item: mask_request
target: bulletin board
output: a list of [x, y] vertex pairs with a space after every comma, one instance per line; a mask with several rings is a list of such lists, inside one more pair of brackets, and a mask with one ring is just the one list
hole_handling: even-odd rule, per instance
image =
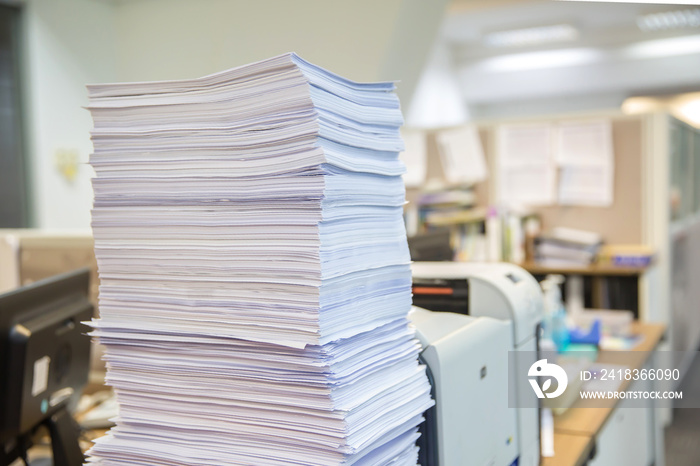
[[[643, 160], [643, 119], [638, 116], [585, 115], [585, 117], [577, 116], [545, 119], [537, 121], [554, 123], [570, 120], [581, 120], [604, 117], [610, 120], [612, 125], [612, 140], [614, 155], [614, 188], [613, 203], [606, 207], [572, 206], [556, 205], [532, 207], [531, 210], [540, 216], [544, 231], [559, 226], [599, 232], [607, 243], [642, 243], [642, 196], [644, 187], [642, 186]], [[477, 206], [486, 206], [495, 204], [497, 197], [495, 185], [498, 181], [494, 179], [498, 172], [495, 167], [496, 151], [496, 134], [499, 122], [478, 124], [480, 138], [489, 169], [489, 179], [474, 185], [474, 192]], [[426, 186], [445, 184], [445, 180], [436, 140], [436, 135], [439, 130], [426, 131], [427, 157]], [[407, 191], [408, 202], [416, 199], [421, 190], [412, 188]], [[508, 124], [518, 122], [508, 120]]]
[[544, 206], [533, 209], [541, 216], [544, 230], [557, 226], [567, 227], [599, 232], [607, 243], [642, 243], [642, 119], [612, 119], [612, 129], [615, 170], [614, 175], [614, 193], [612, 206], [606, 207], [566, 206]]

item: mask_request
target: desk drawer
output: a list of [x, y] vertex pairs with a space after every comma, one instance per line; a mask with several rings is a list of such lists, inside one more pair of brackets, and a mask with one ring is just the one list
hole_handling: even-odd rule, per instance
[[[596, 457], [589, 462], [589, 466], [647, 466], [653, 463], [653, 451], [652, 424], [653, 420], [652, 401], [647, 402], [648, 408], [629, 407], [630, 401], [624, 399], [613, 412], [596, 439]], [[651, 390], [651, 384], [647, 381], [637, 381], [631, 385], [630, 390]]]

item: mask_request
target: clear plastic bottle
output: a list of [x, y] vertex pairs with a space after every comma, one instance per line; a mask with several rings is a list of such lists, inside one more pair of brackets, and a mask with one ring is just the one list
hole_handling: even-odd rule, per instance
[[553, 327], [552, 319], [554, 308], [551, 303], [551, 289], [554, 284], [548, 277], [540, 283], [543, 293], [543, 300], [544, 304], [542, 324], [542, 329], [541, 340], [552, 340], [552, 325]]
[[544, 294], [544, 300], [545, 314], [543, 322], [544, 331], [543, 338], [551, 338], [560, 353], [564, 351], [569, 343], [569, 331], [567, 325], [567, 316], [562, 297], [560, 286], [564, 282], [564, 277], [560, 275], [550, 275], [545, 278], [541, 284]]

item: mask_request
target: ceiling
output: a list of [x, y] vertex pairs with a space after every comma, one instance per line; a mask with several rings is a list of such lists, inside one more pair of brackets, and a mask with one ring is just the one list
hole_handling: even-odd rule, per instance
[[[434, 50], [434, 55], [443, 55], [442, 59], [434, 58], [425, 73], [434, 76], [439, 73], [443, 82], [449, 74], [459, 95], [452, 95], [465, 103], [472, 117], [499, 117], [509, 115], [585, 110], [603, 107], [618, 107], [626, 97], [634, 95], [667, 94], [700, 90], [700, 6], [533, 0], [452, 0]], [[496, 47], [486, 43], [492, 33], [533, 28], [555, 26], [567, 33], [563, 40]], [[688, 9], [697, 9], [697, 18], [687, 13], [680, 22], [673, 19], [668, 25], [679, 26], [644, 31], [638, 24], [639, 16]], [[664, 25], [663, 17], [655, 24]]]

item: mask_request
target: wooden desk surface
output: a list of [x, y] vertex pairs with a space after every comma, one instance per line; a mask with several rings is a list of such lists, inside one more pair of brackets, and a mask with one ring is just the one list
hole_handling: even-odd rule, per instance
[[541, 459], [541, 466], [581, 466], [588, 460], [594, 444], [593, 437], [589, 435], [581, 435], [561, 433], [554, 432], [554, 448], [555, 456]]
[[[595, 438], [612, 414], [614, 409], [619, 401], [613, 400], [581, 400], [576, 403], [563, 414], [554, 417], [554, 445], [555, 457], [541, 459], [541, 466], [580, 466], [586, 462], [593, 447]], [[626, 365], [631, 365], [631, 368], [641, 368], [645, 363], [662, 338], [666, 330], [666, 326], [662, 324], [653, 324], [633, 322], [632, 333], [645, 336], [643, 340], [632, 350], [636, 352], [637, 359], [629, 364], [629, 352], [626, 352]], [[615, 351], [600, 351], [597, 362], [615, 363]], [[594, 401], [598, 407], [602, 403], [607, 403], [606, 407], [591, 408], [585, 407]], [[626, 381], [621, 385], [620, 390], [626, 390], [630, 383]]]
[[[561, 415], [554, 417], [554, 428], [557, 433], [597, 435], [612, 413], [619, 400], [580, 400]], [[645, 336], [643, 340], [632, 350], [636, 359], [630, 364], [630, 351], [625, 352], [625, 364], [633, 369], [642, 367], [658, 344], [664, 334], [666, 327], [662, 324], [651, 324], [635, 322], [632, 328], [632, 333]], [[616, 351], [601, 351], [596, 362], [607, 363], [620, 363], [616, 359]], [[631, 382], [625, 380], [618, 390], [626, 390]], [[591, 408], [590, 405], [597, 406], [605, 405], [603, 407]]]

